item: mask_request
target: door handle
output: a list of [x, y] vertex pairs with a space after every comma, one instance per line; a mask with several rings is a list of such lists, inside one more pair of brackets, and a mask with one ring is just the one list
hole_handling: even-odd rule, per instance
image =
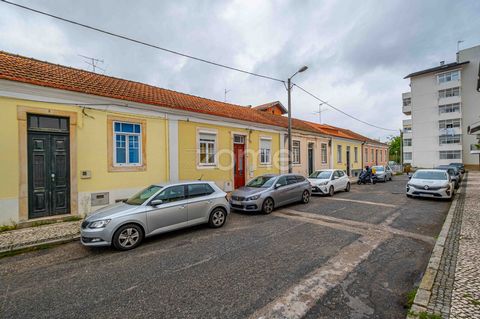
[[206, 201], [210, 204], [214, 201], [210, 199], [211, 200]]

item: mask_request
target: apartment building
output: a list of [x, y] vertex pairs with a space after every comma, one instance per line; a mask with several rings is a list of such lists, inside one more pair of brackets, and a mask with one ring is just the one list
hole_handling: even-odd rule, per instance
[[441, 62], [439, 66], [415, 72], [408, 75], [404, 78], [410, 80], [411, 91], [402, 94], [402, 112], [410, 117], [403, 121], [403, 161], [417, 167], [432, 167], [453, 162], [462, 162], [467, 166], [478, 167], [479, 163], [476, 147], [477, 142], [475, 136], [466, 134], [470, 124], [480, 121], [480, 45], [457, 52], [457, 61], [450, 63]]

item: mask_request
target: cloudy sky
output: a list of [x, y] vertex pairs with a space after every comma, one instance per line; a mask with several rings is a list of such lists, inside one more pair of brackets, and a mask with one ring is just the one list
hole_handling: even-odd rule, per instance
[[[409, 90], [408, 81], [402, 78], [408, 73], [437, 65], [442, 61], [454, 61], [458, 40], [464, 40], [460, 48], [480, 45], [480, 0], [412, 0], [272, 1], [223, 1], [193, 0], [189, 1], [65, 0], [11, 0], [11, 1], [147, 42], [217, 62], [282, 79], [286, 79], [304, 64], [310, 68], [294, 78], [295, 82], [325, 100], [351, 114], [377, 125], [394, 129], [401, 128], [401, 93]], [[104, 59], [105, 74], [137, 81], [217, 100], [224, 101], [224, 89], [228, 90], [227, 102], [243, 105], [256, 105], [278, 100], [287, 106], [287, 94], [282, 84], [215, 67], [117, 39], [14, 7], [0, 1], [0, 49], [5, 51], [84, 69], [91, 69], [78, 54]], [[352, 120], [332, 109], [323, 112], [322, 122], [352, 129], [371, 137], [385, 139], [391, 132], [379, 130]], [[292, 94], [293, 115], [299, 118], [318, 122], [318, 102], [295, 88]]]

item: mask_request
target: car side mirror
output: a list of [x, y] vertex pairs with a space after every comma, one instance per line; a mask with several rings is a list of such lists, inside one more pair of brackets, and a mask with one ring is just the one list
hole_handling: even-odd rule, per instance
[[150, 206], [153, 206], [154, 207], [162, 204], [163, 202], [162, 200], [158, 199], [154, 200], [153, 199], [150, 203]]

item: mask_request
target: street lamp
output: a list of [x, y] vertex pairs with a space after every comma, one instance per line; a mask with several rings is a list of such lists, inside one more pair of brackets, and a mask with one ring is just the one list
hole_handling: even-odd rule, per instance
[[309, 68], [307, 66], [303, 66], [296, 72], [290, 77], [289, 77], [287, 81], [288, 103], [288, 172], [292, 174], [292, 149], [291, 122], [292, 122], [291, 117], [291, 87], [292, 89], [291, 83], [291, 79], [297, 74], [305, 71]]

